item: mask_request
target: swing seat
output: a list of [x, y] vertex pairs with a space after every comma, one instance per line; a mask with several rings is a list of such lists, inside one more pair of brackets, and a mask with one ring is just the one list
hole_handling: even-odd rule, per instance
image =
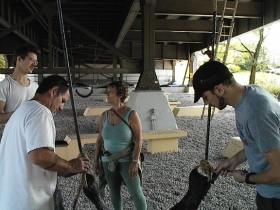
[[217, 178], [216, 174], [213, 174], [212, 179], [212, 181], [208, 181], [208, 177], [199, 173], [198, 168], [196, 168], [191, 171], [189, 178], [189, 189], [186, 194], [179, 203], [178, 203], [173, 207], [169, 210], [196, 210], [199, 206], [204, 197], [210, 189], [211, 183], [213, 184], [216, 178]]
[[76, 88], [76, 91], [75, 92], [81, 97], [86, 98], [90, 96], [93, 92], [93, 89], [91, 89], [89, 93], [84, 95], [85, 94], [80, 93]]

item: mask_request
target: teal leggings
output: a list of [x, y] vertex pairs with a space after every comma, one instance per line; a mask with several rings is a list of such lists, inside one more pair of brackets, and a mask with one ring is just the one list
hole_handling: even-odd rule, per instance
[[125, 162], [118, 162], [117, 171], [113, 172], [108, 171], [108, 162], [102, 162], [106, 179], [109, 187], [111, 201], [113, 206], [114, 210], [122, 210], [121, 186], [122, 180], [123, 180], [127, 187], [129, 193], [132, 198], [133, 201], [136, 209], [139, 210], [146, 210], [147, 208], [146, 200], [141, 187], [140, 179], [139, 175], [133, 179], [129, 178], [129, 174], [128, 174], [130, 163], [132, 162], [129, 161]]

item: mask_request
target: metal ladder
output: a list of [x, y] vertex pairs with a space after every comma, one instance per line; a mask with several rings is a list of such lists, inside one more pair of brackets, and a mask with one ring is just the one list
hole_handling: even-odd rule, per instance
[[187, 74], [190, 68], [190, 57], [189, 59], [186, 67], [183, 78], [182, 84], [183, 86], [187, 77], [188, 77]]
[[[225, 46], [226, 47], [223, 58], [222, 63], [225, 64], [227, 57], [229, 49], [230, 42], [234, 28], [235, 22], [235, 16], [238, 4], [238, 0], [235, 0], [234, 7], [230, 7], [227, 2], [227, 0], [224, 1], [224, 6], [223, 11], [221, 17], [219, 28], [215, 45], [216, 45], [215, 50], [215, 56], [217, 55], [219, 44], [223, 41], [227, 40]], [[226, 11], [230, 11], [231, 13], [231, 15], [226, 16]], [[228, 3], [232, 5], [233, 2]], [[229, 22], [231, 24], [225, 24]]]

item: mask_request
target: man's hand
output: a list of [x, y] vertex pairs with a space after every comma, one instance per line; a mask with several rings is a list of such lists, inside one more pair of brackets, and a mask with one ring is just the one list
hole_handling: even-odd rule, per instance
[[230, 160], [226, 160], [218, 164], [215, 170], [215, 173], [218, 175], [226, 176], [228, 172], [233, 171], [236, 167], [236, 165], [229, 159]]
[[89, 159], [87, 155], [84, 152], [82, 155], [75, 159], [73, 159], [69, 161], [71, 166], [70, 173], [83, 173], [88, 171], [90, 167], [89, 163]]
[[242, 163], [246, 161], [247, 160], [244, 149], [239, 152], [235, 155], [229, 159], [225, 160], [218, 164], [215, 170], [215, 173], [218, 175], [226, 176], [228, 172], [233, 171], [234, 171], [237, 166]]

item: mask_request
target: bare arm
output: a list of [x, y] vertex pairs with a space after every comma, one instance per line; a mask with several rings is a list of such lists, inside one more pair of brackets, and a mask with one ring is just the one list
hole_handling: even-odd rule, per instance
[[246, 161], [247, 160], [244, 149], [243, 149], [231, 158], [224, 161], [218, 164], [216, 168], [215, 173], [225, 176], [229, 171], [233, 171], [238, 165]]
[[68, 161], [61, 158], [51, 149], [45, 147], [43, 148], [36, 149], [28, 153], [28, 156], [31, 162], [36, 165], [46, 170], [54, 171], [58, 173], [59, 176], [67, 176], [79, 173], [84, 173], [85, 171], [86, 173], [89, 168], [89, 160], [87, 156], [85, 155]]
[[[253, 175], [250, 176], [249, 179], [250, 182], [261, 184], [280, 184], [280, 172], [279, 174], [280, 168], [280, 148], [264, 153], [264, 156], [268, 161], [271, 167], [267, 170], [257, 174]], [[248, 173], [237, 172], [239, 171], [235, 171], [228, 174], [232, 176], [233, 176], [236, 181], [239, 182], [245, 182], [245, 178], [247, 174]]]
[[[133, 111], [130, 116], [129, 118], [129, 122], [132, 129], [133, 134], [135, 138], [135, 146], [133, 154], [133, 160], [138, 160], [140, 155], [141, 150], [143, 141], [142, 134], [142, 127], [141, 122], [138, 115], [136, 111]], [[132, 162], [130, 166], [129, 173], [130, 178], [134, 178], [137, 176], [138, 172], [138, 163], [136, 162]]]
[[277, 148], [277, 149], [264, 153], [264, 156], [268, 161], [271, 167], [270, 169], [255, 175], [255, 177], [250, 177], [250, 180], [253, 182], [267, 184], [280, 184], [280, 172], [279, 174], [280, 168], [280, 148]]
[[142, 127], [141, 122], [138, 115], [136, 111], [133, 111], [130, 116], [129, 121], [130, 125], [132, 129], [132, 131], [136, 141], [135, 143], [135, 147], [133, 157], [133, 159], [138, 159], [140, 155], [141, 150], [143, 141], [142, 134]]
[[4, 108], [6, 104], [6, 102], [2, 101], [0, 101], [0, 124], [4, 124], [7, 123], [13, 113], [14, 112], [3, 113]]

